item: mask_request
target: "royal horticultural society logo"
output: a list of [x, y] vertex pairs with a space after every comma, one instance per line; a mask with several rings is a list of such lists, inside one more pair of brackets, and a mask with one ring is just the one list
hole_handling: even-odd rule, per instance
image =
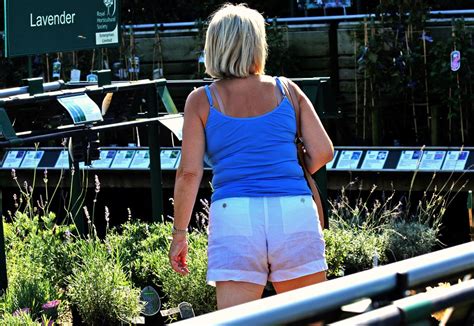
[[[107, 16], [109, 16], [109, 17], [114, 15], [116, 10], [116, 0], [104, 0], [104, 4], [107, 8]], [[113, 10], [111, 14], [111, 9], [113, 6]]]

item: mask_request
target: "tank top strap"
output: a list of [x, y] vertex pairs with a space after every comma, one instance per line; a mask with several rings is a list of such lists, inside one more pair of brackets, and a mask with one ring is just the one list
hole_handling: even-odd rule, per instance
[[205, 90], [208, 100], [209, 103], [212, 108], [213, 106], [213, 101], [211, 93], [209, 86], [210, 85], [206, 85], [204, 86]]
[[275, 79], [276, 83], [280, 90], [283, 97], [287, 96], [286, 95], [285, 91], [284, 90], [283, 86], [279, 77], [275, 77]]

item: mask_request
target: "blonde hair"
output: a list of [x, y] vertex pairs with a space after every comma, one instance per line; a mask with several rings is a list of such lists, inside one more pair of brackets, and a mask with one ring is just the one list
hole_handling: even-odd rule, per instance
[[206, 35], [205, 52], [205, 61], [206, 73], [215, 78], [223, 78], [236, 77], [241, 78], [249, 76], [251, 74], [263, 74], [267, 55], [267, 46], [265, 28], [265, 21], [262, 15], [257, 11], [249, 8], [243, 4], [234, 5], [230, 4], [225, 4], [211, 16], [211, 18]]

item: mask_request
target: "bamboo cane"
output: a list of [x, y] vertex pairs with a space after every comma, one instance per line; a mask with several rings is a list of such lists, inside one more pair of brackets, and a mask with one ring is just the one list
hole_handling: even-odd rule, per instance
[[458, 71], [456, 75], [457, 79], [458, 96], [459, 106], [460, 115], [461, 133], [461, 139], [463, 146], [464, 144], [464, 124], [463, 117], [462, 100], [460, 82], [459, 73]]
[[[464, 128], [463, 119], [462, 100], [460, 83], [459, 70], [456, 73], [456, 81], [458, 92], [458, 99], [459, 105], [461, 134], [461, 139], [463, 146], [464, 144]], [[456, 26], [452, 25], [452, 29], [453, 47], [453, 51], [456, 51], [457, 47], [456, 42], [456, 38], [455, 27]]]
[[[364, 70], [364, 88], [363, 109], [363, 139], [365, 142], [366, 138], [366, 118], [367, 98], [367, 66]], [[364, 45], [366, 50], [368, 46], [368, 33], [367, 20], [368, 19], [364, 18]]]
[[468, 193], [467, 206], [469, 219], [470, 237], [471, 241], [474, 241], [474, 224], [472, 210], [473, 203], [472, 202], [472, 190], [469, 190]]
[[50, 71], [49, 58], [49, 54], [46, 54], [45, 59], [46, 57], [46, 76], [47, 76], [46, 78], [47, 82], [50, 82]]
[[90, 70], [91, 72], [94, 71], [95, 63], [95, 55], [96, 51], [94, 48], [93, 50], [91, 62], [91, 68]]
[[[416, 112], [414, 96], [414, 91], [412, 87], [411, 92], [411, 96], [413, 120], [414, 123], [415, 137], [416, 142], [418, 142], [418, 128], [417, 123]], [[410, 54], [409, 40], [409, 36], [410, 24], [408, 27], [407, 33], [405, 33], [405, 39], [407, 51], [407, 54]], [[412, 66], [410, 65], [409, 69], [409, 73], [410, 79], [411, 81], [412, 75]]]
[[358, 136], [358, 87], [357, 68], [357, 38], [356, 40], [357, 34], [355, 30], [354, 33], [354, 67], [355, 87], [355, 118], [356, 132], [356, 136]]
[[429, 128], [430, 126], [430, 118], [429, 95], [428, 81], [427, 68], [427, 57], [426, 40], [425, 38], [426, 34], [424, 28], [422, 34], [423, 35], [422, 39], [423, 43], [423, 50], [424, 66], [425, 92], [426, 104], [427, 122]]
[[[448, 137], [450, 144], [452, 140], [452, 108], [451, 104], [449, 104], [448, 121]], [[452, 89], [451, 87], [449, 88], [448, 103], [451, 103], [452, 95]]]

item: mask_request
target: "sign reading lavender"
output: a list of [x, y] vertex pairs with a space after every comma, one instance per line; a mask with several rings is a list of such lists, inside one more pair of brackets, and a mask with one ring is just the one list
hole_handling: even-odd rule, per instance
[[85, 0], [79, 1], [45, 0], [38, 1], [26, 0], [5, 0], [5, 55], [10, 57], [55, 52], [70, 51], [102, 47], [119, 46], [119, 24], [120, 0]]

